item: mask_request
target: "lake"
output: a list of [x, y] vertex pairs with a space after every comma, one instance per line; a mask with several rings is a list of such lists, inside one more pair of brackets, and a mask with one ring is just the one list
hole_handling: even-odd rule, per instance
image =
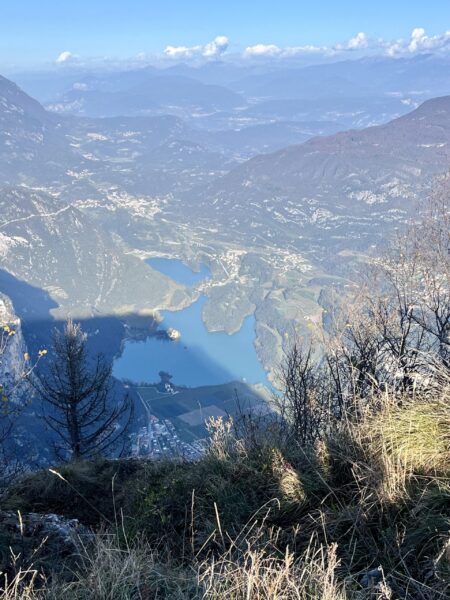
[[157, 257], [148, 259], [145, 262], [155, 269], [168, 276], [175, 281], [184, 285], [191, 286], [197, 282], [211, 277], [211, 273], [208, 267], [203, 263], [200, 264], [200, 270], [196, 272], [192, 270], [179, 259], [174, 259]]
[[[202, 319], [202, 310], [207, 297], [203, 296], [194, 303], [185, 309], [176, 312], [162, 311], [163, 322], [159, 328], [164, 329], [173, 328], [181, 332], [181, 339], [174, 341], [151, 337], [144, 341], [136, 342], [132, 341], [126, 342], [124, 350], [120, 358], [114, 362], [114, 375], [119, 378], [128, 378], [134, 381], [151, 383], [159, 381], [159, 371], [166, 371], [173, 375], [173, 384], [193, 387], [226, 383], [238, 380], [252, 384], [261, 383], [269, 385], [266, 373], [258, 359], [254, 345], [255, 335], [255, 319], [253, 315], [246, 318], [239, 332], [229, 335], [223, 332], [209, 332]], [[176, 260], [171, 267], [167, 258], [163, 264], [167, 274], [175, 280], [175, 276], [187, 279], [184, 269], [190, 270], [186, 265], [180, 266]], [[202, 269], [203, 278], [210, 273]]]

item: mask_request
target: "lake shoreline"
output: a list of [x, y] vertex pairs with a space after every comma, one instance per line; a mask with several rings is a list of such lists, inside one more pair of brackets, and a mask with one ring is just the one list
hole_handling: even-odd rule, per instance
[[[262, 384], [271, 389], [271, 384], [257, 354], [255, 344], [256, 335], [254, 314], [244, 317], [242, 325], [236, 332], [218, 331], [210, 331], [203, 318], [203, 309], [208, 298], [206, 294], [200, 293], [198, 298], [188, 306], [177, 311], [165, 310], [155, 312], [155, 319], [150, 328], [144, 328], [144, 334], [140, 329], [141, 323], [129, 338], [125, 337], [121, 356], [114, 362], [114, 372], [115, 376], [138, 381], [155, 381], [160, 370], [168, 371], [173, 377], [176, 384], [196, 387], [207, 385], [225, 384], [234, 381], [240, 381], [246, 384]], [[193, 271], [178, 259], [162, 259], [153, 258], [147, 260], [154, 269], [158, 264], [166, 275], [184, 284], [194, 284], [211, 275], [210, 271], [204, 264], [200, 264], [198, 273]], [[176, 339], [171, 339], [170, 332], [177, 332]]]

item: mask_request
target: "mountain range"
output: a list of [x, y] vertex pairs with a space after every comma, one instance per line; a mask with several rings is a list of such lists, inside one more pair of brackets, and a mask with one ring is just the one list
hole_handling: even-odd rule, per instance
[[[392, 62], [390, 75], [375, 61], [300, 69], [309, 97], [283, 99], [286, 89], [257, 100], [240, 95], [270, 80], [271, 73], [248, 73], [240, 79], [235, 71], [218, 68], [214, 84], [204, 74], [153, 71], [90, 77], [58, 99], [64, 110], [50, 102], [47, 109], [7, 79], [0, 78], [0, 268], [20, 280], [39, 287], [53, 299], [52, 315], [120, 315], [164, 309], [181, 309], [205, 293], [203, 319], [210, 330], [236, 331], [248, 314], [256, 314], [256, 348], [265, 368], [273, 372], [290, 335], [321, 324], [321, 294], [331, 286], [346, 286], [354, 265], [411, 216], [449, 166], [450, 96], [427, 100], [417, 108], [380, 125], [341, 131], [346, 125], [327, 118], [329, 99], [312, 85], [320, 73], [337, 77], [336, 86], [360, 76], [362, 80], [351, 101], [364, 104], [368, 116], [374, 104], [365, 100], [368, 83], [379, 72], [385, 74], [385, 84], [402, 83], [401, 96], [395, 97], [393, 87], [384, 87], [376, 97], [395, 104], [392, 111], [411, 109], [425, 93], [417, 94], [412, 104], [403, 102], [415, 71], [421, 87], [432, 78], [435, 90], [447, 87], [447, 79], [436, 76], [444, 71], [444, 61], [427, 59]], [[212, 278], [188, 288], [152, 269], [143, 259], [153, 256], [177, 257], [194, 268], [205, 262], [211, 270]], [[120, 99], [119, 105], [107, 100], [107, 110], [70, 108], [69, 103], [86, 97], [87, 92]], [[294, 120], [273, 117], [277, 101], [289, 106]], [[140, 114], [139, 102], [150, 114]], [[346, 100], [338, 93], [336, 103]]]

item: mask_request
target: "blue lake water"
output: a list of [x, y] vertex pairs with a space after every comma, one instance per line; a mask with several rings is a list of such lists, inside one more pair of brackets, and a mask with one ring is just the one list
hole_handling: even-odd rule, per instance
[[[127, 342], [121, 357], [114, 362], [114, 375], [119, 378], [128, 378], [137, 382], [145, 381], [151, 383], [159, 381], [159, 371], [168, 371], [173, 377], [173, 383], [192, 387], [225, 383], [238, 380], [253, 384], [262, 383], [269, 385], [265, 371], [258, 359], [254, 345], [255, 335], [255, 318], [251, 316], [246, 318], [239, 332], [231, 335], [221, 332], [209, 332], [202, 319], [202, 310], [207, 298], [203, 296], [187, 308], [177, 312], [163, 311], [161, 329], [173, 328], [181, 332], [181, 339], [173, 341], [150, 336], [146, 341], [134, 342]], [[207, 265], [200, 265], [200, 272], [196, 273], [178, 259], [153, 258], [146, 261], [152, 266], [178, 282], [189, 285], [211, 276]]]
[[239, 332], [231, 335], [221, 332], [208, 332], [201, 318], [202, 308], [207, 298], [203, 297], [187, 308], [178, 312], [162, 311], [163, 319], [162, 328], [172, 327], [181, 332], [181, 339], [176, 341], [164, 340], [152, 337], [142, 342], [127, 342], [122, 355], [114, 364], [114, 375], [119, 378], [128, 378], [137, 382], [145, 381], [151, 383], [159, 381], [158, 371], [166, 371], [173, 375], [173, 383], [192, 387], [225, 383], [238, 380], [250, 383], [268, 383], [265, 371], [259, 361], [254, 347], [255, 331], [255, 320], [253, 316], [247, 317]]
[[158, 257], [146, 260], [147, 264], [179, 283], [190, 286], [197, 282], [211, 277], [211, 273], [208, 267], [202, 263], [200, 265], [200, 270], [196, 272], [192, 270], [180, 260], [167, 258]]

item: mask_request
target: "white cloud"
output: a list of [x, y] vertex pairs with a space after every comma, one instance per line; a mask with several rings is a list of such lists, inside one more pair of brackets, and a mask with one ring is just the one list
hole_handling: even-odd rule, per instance
[[290, 56], [300, 54], [325, 54], [329, 52], [329, 48], [324, 46], [304, 45], [305, 46], [291, 47], [285, 49], [285, 55]]
[[336, 50], [356, 50], [365, 49], [369, 47], [369, 40], [367, 36], [364, 32], [359, 32], [352, 38], [345, 42], [341, 44], [337, 44], [334, 48]]
[[388, 43], [383, 40], [379, 41], [381, 47], [385, 47], [386, 54], [392, 57], [396, 56], [400, 54], [404, 51], [404, 43], [402, 40], [395, 42]]
[[325, 47], [321, 47], [310, 45], [282, 48], [273, 44], [257, 44], [247, 47], [244, 51], [244, 56], [249, 57], [290, 57], [305, 54], [314, 54], [321, 53], [326, 54], [329, 49]]
[[257, 45], [247, 47], [244, 52], [244, 55], [249, 56], [278, 56], [284, 51], [279, 47], [272, 44], [255, 44]]
[[55, 62], [58, 64], [61, 64], [66, 63], [71, 60], [77, 57], [72, 53], [71, 52], [66, 50], [60, 53]]
[[190, 47], [182, 46], [167, 46], [164, 51], [164, 54], [170, 58], [190, 58], [200, 56], [208, 58], [221, 56], [227, 49], [229, 45], [229, 39], [225, 36], [217, 36], [214, 40], [203, 46], [202, 45], [198, 45]]
[[306, 45], [291, 47], [282, 47], [272, 44], [262, 44], [262, 43], [247, 47], [244, 51], [244, 56], [249, 57], [256, 57], [260, 56], [271, 57], [291, 57], [301, 55], [315, 54], [332, 55], [338, 52], [367, 49], [369, 46], [369, 40], [367, 36], [364, 32], [359, 32], [353, 37], [345, 42], [337, 44], [334, 46], [324, 46]]
[[384, 42], [382, 44], [385, 48], [388, 55], [395, 56], [405, 54], [414, 54], [422, 52], [441, 52], [447, 50], [450, 46], [450, 30], [434, 36], [428, 36], [424, 28], [419, 27], [412, 30], [409, 40], [398, 40], [388, 43]]
[[409, 52], [415, 52], [423, 50], [439, 50], [444, 48], [450, 44], [450, 31], [447, 31], [442, 34], [430, 37], [426, 35], [424, 28], [415, 28], [412, 32], [410, 42], [408, 48]]
[[175, 46], [167, 46], [164, 51], [164, 54], [170, 58], [189, 58], [196, 55], [201, 52], [202, 46], [187, 47], [183, 46], [173, 47]]
[[229, 39], [225, 36], [216, 36], [215, 40], [206, 45], [203, 50], [203, 57], [211, 57], [219, 56], [224, 53], [227, 49], [229, 45]]
[[426, 43], [427, 39], [426, 33], [424, 28], [415, 28], [412, 32], [410, 42], [407, 49], [411, 52], [415, 52]]
[[246, 48], [243, 53], [244, 57], [279, 57], [283, 58], [297, 56], [304, 54], [321, 54], [325, 56], [334, 56], [348, 52], [361, 52], [365, 50], [370, 53], [383, 52], [391, 56], [395, 56], [428, 52], [442, 53], [450, 50], [450, 30], [434, 36], [428, 36], [423, 28], [419, 27], [412, 31], [409, 39], [405, 40], [401, 39], [391, 41], [367, 37], [366, 33], [360, 32], [346, 41], [329, 46], [320, 46], [308, 45], [292, 47], [282, 47], [272, 44], [266, 44], [260, 43]]

